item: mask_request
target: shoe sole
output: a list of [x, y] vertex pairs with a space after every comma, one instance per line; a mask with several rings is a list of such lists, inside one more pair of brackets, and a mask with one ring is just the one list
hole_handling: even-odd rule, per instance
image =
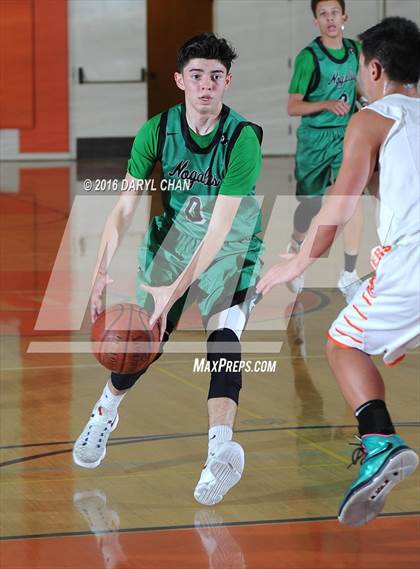
[[[85, 462], [78, 458], [75, 453], [75, 448], [73, 448], [72, 456], [73, 458], [73, 462], [77, 465], [84, 468], [94, 469], [94, 468], [98, 467], [106, 455], [106, 446], [105, 444], [103, 452], [101, 456], [97, 461], [93, 462]], [[115, 430], [118, 424], [119, 420], [119, 415], [117, 414], [116, 418], [110, 430], [110, 434]]]
[[385, 462], [381, 470], [372, 478], [359, 489], [355, 489], [354, 493], [351, 495], [341, 508], [338, 518], [341, 523], [349, 526], [356, 527], [364, 525], [376, 517], [382, 510], [384, 506], [386, 497], [393, 488], [411, 474], [416, 469], [420, 459], [412, 449], [403, 449], [392, 456]]
[[[231, 488], [237, 484], [241, 478], [244, 466], [244, 452], [241, 446], [237, 443], [233, 443], [235, 446], [230, 445], [226, 450], [221, 452], [216, 458], [212, 458], [206, 466], [214, 477], [214, 481], [202, 484], [198, 484], [194, 492], [194, 496], [197, 502], [203, 505], [209, 506], [214, 505], [220, 502]], [[237, 452], [233, 452], [233, 448], [240, 450], [239, 457]]]

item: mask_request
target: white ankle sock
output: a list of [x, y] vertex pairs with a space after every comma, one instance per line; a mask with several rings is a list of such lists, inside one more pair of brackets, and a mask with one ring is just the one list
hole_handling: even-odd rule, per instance
[[108, 410], [112, 414], [116, 414], [118, 407], [126, 393], [119, 395], [114, 395], [111, 391], [107, 382], [99, 400], [97, 404]]
[[209, 429], [209, 433], [208, 437], [209, 437], [208, 449], [209, 453], [213, 452], [216, 446], [222, 442], [231, 441], [233, 436], [233, 432], [232, 428], [226, 425], [217, 425]]

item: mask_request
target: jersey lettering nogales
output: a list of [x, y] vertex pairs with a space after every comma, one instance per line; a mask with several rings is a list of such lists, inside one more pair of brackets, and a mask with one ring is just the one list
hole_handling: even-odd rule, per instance
[[335, 100], [344, 100], [350, 107], [349, 113], [343, 116], [338, 116], [327, 110], [314, 114], [302, 116], [302, 125], [318, 128], [322, 128], [346, 126], [354, 112], [357, 92], [356, 88], [358, 68], [358, 52], [355, 42], [347, 38], [343, 39], [345, 54], [342, 59], [335, 58], [331, 53], [322, 43], [321, 38], [317, 38], [305, 48], [311, 53], [314, 60], [315, 68], [310, 85], [304, 97], [304, 101], [313, 102]]
[[[173, 225], [182, 233], [201, 240], [205, 235], [222, 182], [226, 175], [232, 150], [243, 128], [251, 125], [261, 145], [262, 138], [262, 128], [248, 121], [227, 106], [223, 105], [219, 123], [215, 135], [207, 147], [202, 148], [193, 140], [187, 123], [185, 105], [180, 104], [163, 113], [160, 124], [158, 147], [158, 158], [162, 165], [162, 175], [168, 186], [175, 190], [162, 192], [164, 210], [163, 219], [164, 224]], [[261, 231], [261, 214], [254, 187], [250, 195], [244, 196], [226, 241], [240, 241]]]
[[213, 186], [220, 187], [221, 180], [211, 174], [210, 168], [203, 172], [199, 172], [196, 170], [189, 170], [188, 168], [190, 164], [189, 160], [182, 160], [169, 172], [169, 176], [174, 177], [178, 177], [183, 180], [189, 180], [189, 189], [191, 189], [195, 182], [200, 182], [205, 184], [209, 186]]

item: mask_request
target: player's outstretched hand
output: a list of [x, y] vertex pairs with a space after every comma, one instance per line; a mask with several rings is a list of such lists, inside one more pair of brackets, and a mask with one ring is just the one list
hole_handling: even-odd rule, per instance
[[302, 271], [297, 267], [296, 258], [297, 256], [293, 254], [286, 254], [281, 256], [282, 261], [279, 263], [272, 266], [256, 285], [256, 290], [264, 296], [275, 286], [281, 284], [286, 283], [294, 279], [300, 275]]
[[327, 110], [333, 113], [338, 116], [344, 116], [350, 112], [350, 107], [345, 101], [341, 100], [333, 100], [331, 101], [326, 101], [326, 110]]
[[160, 340], [162, 341], [164, 333], [166, 329], [167, 320], [167, 316], [176, 299], [174, 296], [175, 288], [173, 285], [157, 287], [153, 287], [144, 284], [140, 286], [147, 292], [153, 296], [154, 302], [154, 311], [150, 318], [149, 322], [151, 329], [160, 318], [161, 320], [161, 335]]
[[98, 272], [92, 291], [91, 298], [90, 309], [91, 320], [93, 324], [97, 318], [102, 311], [102, 295], [104, 290], [107, 285], [113, 282], [113, 280], [108, 273]]

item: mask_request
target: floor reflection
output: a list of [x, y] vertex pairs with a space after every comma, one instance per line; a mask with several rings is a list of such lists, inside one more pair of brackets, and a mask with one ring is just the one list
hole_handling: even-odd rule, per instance
[[228, 527], [223, 525], [224, 521], [221, 515], [212, 509], [204, 509], [196, 512], [194, 520], [195, 528], [200, 538], [203, 547], [208, 557], [208, 569], [244, 569], [247, 567], [244, 554], [240, 544], [232, 535]]
[[107, 504], [107, 496], [101, 489], [95, 489], [91, 491], [79, 492], [75, 492], [73, 498], [73, 503], [75, 507], [85, 519], [91, 532], [95, 534], [98, 548], [103, 558], [104, 564], [104, 569], [126, 569], [133, 568], [122, 548], [118, 531], [120, 527], [120, 519], [117, 511], [110, 508]]
[[321, 425], [325, 423], [322, 397], [313, 380], [309, 371], [306, 359], [307, 355], [304, 319], [305, 319], [304, 306], [298, 297], [291, 312], [291, 316], [287, 331], [287, 336], [291, 357], [291, 364], [293, 369], [295, 390], [300, 406], [298, 413], [298, 425]]

